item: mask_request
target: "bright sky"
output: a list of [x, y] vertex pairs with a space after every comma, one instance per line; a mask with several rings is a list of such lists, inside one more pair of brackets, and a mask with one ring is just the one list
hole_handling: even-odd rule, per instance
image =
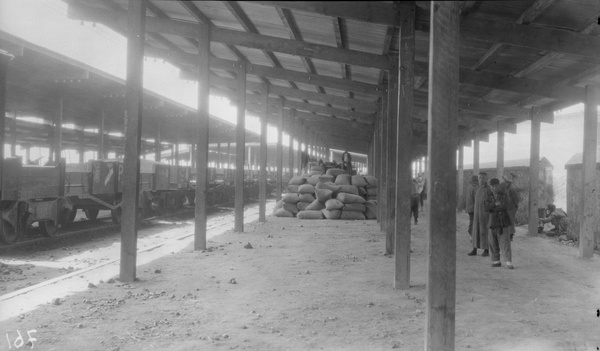
[[[125, 80], [126, 60], [126, 38], [102, 25], [67, 18], [67, 4], [59, 0], [0, 0], [0, 29], [31, 42], [75, 59]], [[197, 82], [179, 79], [179, 69], [161, 60], [147, 58], [144, 62], [144, 87], [193, 108], [197, 108]], [[228, 99], [210, 96], [210, 114], [236, 124], [236, 107], [230, 104]], [[260, 122], [256, 116], [247, 115], [246, 128], [260, 135]], [[268, 125], [267, 139], [269, 143], [277, 143], [277, 129]], [[284, 144], [289, 144], [289, 136], [285, 133], [283, 139]]]

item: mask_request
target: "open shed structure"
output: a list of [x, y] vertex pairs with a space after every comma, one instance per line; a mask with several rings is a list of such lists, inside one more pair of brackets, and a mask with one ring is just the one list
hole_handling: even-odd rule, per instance
[[[196, 249], [206, 248], [206, 209], [203, 203], [208, 147], [208, 92], [227, 96], [238, 103], [236, 169], [243, 169], [244, 111], [256, 111], [301, 142], [322, 149], [332, 148], [368, 154], [369, 172], [380, 179], [380, 224], [387, 235], [386, 252], [395, 253], [395, 289], [410, 286], [410, 193], [411, 161], [427, 154], [428, 195], [430, 206], [426, 346], [427, 350], [451, 350], [454, 346], [456, 255], [456, 194], [462, 192], [463, 148], [474, 142], [474, 172], [479, 170], [479, 141], [498, 131], [497, 174], [504, 173], [504, 132], [514, 133], [518, 122], [530, 120], [532, 124], [530, 164], [529, 231], [537, 231], [537, 186], [540, 122], [552, 123], [554, 110], [584, 101], [585, 107], [585, 134], [583, 157], [583, 199], [580, 250], [581, 257], [592, 256], [594, 218], [598, 216], [593, 196], [594, 184], [600, 45], [598, 22], [599, 1], [538, 0], [518, 1], [392, 2], [374, 1], [352, 2], [87, 0], [67, 2], [71, 19], [102, 23], [129, 38], [125, 98], [125, 183], [131, 185], [124, 194], [121, 277], [125, 282], [135, 279], [137, 177], [139, 170], [140, 140], [146, 118], [142, 106], [141, 72], [143, 56], [162, 58], [179, 67], [185, 79], [199, 79], [198, 108], [192, 135], [197, 146]], [[237, 177], [235, 231], [243, 231], [242, 172]], [[264, 180], [266, 160], [266, 138], [261, 138], [261, 176]], [[2, 62], [4, 73], [9, 62], [5, 55]]]

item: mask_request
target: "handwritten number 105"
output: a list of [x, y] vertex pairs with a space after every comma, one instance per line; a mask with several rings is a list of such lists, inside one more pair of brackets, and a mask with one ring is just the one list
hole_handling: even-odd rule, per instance
[[38, 331], [34, 329], [32, 330], [27, 331], [27, 335], [28, 339], [26, 344], [19, 330], [16, 331], [18, 335], [15, 339], [13, 343], [11, 345], [10, 338], [7, 332], [6, 337], [6, 339], [8, 343], [9, 350], [11, 350], [14, 345], [15, 349], [19, 349], [24, 346], [29, 345], [30, 345], [32, 350], [34, 347], [34, 342], [38, 340], [32, 336], [32, 334], [37, 332]]

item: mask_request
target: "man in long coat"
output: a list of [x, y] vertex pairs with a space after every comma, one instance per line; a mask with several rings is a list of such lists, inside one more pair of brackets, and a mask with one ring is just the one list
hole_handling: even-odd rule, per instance
[[490, 190], [487, 181], [487, 173], [481, 171], [478, 175], [479, 185], [475, 196], [473, 225], [472, 232], [472, 238], [473, 250], [467, 254], [473, 256], [477, 255], [477, 249], [482, 249], [483, 250], [482, 256], [489, 256], [489, 242], [488, 238], [489, 228], [489, 213], [484, 208], [484, 204], [489, 195]]

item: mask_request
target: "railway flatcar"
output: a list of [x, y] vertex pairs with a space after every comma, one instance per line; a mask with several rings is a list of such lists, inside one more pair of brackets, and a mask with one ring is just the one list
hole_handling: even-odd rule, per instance
[[42, 235], [50, 237], [57, 234], [59, 230], [65, 223], [65, 219], [68, 212], [72, 211], [72, 206], [64, 196], [65, 188], [65, 165], [64, 160], [55, 166], [39, 166], [23, 165], [21, 158], [6, 158], [4, 162], [0, 194], [0, 243], [9, 245], [18, 242], [31, 226], [35, 223], [39, 225]]

